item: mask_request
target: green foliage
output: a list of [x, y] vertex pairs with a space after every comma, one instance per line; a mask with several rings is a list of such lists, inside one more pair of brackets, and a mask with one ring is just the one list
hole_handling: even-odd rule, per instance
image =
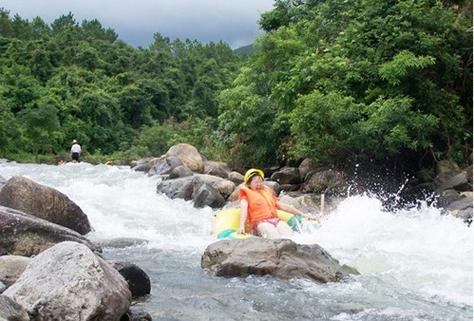
[[[21, 159], [28, 159], [24, 153], [35, 153], [37, 160], [44, 159], [41, 154], [54, 153], [58, 155], [69, 149], [71, 139], [77, 139], [83, 147], [88, 160], [97, 162], [114, 155], [124, 161], [133, 156], [145, 156], [146, 152], [161, 153], [173, 141], [193, 136], [192, 131], [204, 132], [201, 122], [210, 117], [217, 117], [217, 97], [220, 90], [228, 86], [237, 70], [239, 59], [225, 43], [202, 44], [195, 41], [171, 41], [157, 33], [154, 37], [154, 43], [147, 49], [132, 47], [119, 40], [113, 29], [105, 28], [95, 19], [78, 23], [71, 13], [61, 16], [48, 26], [39, 16], [30, 22], [18, 16], [10, 17], [8, 10], [0, 9], [0, 115], [0, 155], [15, 155]], [[147, 135], [154, 135], [153, 129], [171, 134], [159, 146], [146, 139]]]
[[[258, 40], [256, 52], [231, 87], [221, 93], [219, 125], [234, 148], [240, 148], [239, 154], [242, 159], [250, 159], [244, 150], [248, 146], [256, 162], [261, 164], [290, 157], [297, 159], [308, 157], [324, 161], [332, 161], [341, 157], [397, 158], [403, 161], [428, 152], [461, 160], [472, 151], [472, 142], [466, 137], [472, 137], [472, 15], [467, 4], [453, 4], [430, 0], [416, 1], [381, 1], [371, 0], [349, 1], [312, 1], [283, 0], [276, 1], [274, 10], [263, 14], [259, 24], [268, 32]], [[263, 147], [262, 136], [268, 143], [269, 148]], [[252, 123], [249, 114], [259, 120]], [[277, 156], [269, 153], [278, 150]]]

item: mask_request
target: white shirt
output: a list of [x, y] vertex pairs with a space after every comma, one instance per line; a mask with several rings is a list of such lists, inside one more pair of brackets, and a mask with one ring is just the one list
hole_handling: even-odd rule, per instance
[[81, 153], [81, 148], [79, 144], [76, 143], [72, 145], [71, 149], [71, 153]]

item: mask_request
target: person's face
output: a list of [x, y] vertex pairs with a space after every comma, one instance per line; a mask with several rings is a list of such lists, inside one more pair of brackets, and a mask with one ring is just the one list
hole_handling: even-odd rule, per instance
[[257, 175], [253, 175], [255, 176], [251, 177], [250, 184], [250, 188], [254, 190], [262, 189], [264, 184], [263, 185], [263, 180], [261, 176]]

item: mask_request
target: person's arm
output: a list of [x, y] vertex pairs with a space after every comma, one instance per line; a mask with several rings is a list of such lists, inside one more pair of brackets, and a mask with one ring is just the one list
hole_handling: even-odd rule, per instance
[[246, 199], [242, 199], [240, 202], [240, 221], [238, 233], [245, 234], [245, 223], [247, 219], [248, 213], [248, 202]]
[[317, 220], [317, 218], [311, 215], [306, 214], [301, 211], [297, 209], [293, 206], [282, 202], [278, 200], [276, 203], [276, 206], [277, 208], [290, 213], [294, 214], [299, 215], [309, 220]]

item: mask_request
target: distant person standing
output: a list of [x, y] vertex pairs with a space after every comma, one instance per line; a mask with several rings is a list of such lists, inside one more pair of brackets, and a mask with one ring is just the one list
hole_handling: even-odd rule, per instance
[[72, 141], [71, 152], [71, 158], [73, 162], [80, 162], [81, 147], [77, 142], [75, 139]]

